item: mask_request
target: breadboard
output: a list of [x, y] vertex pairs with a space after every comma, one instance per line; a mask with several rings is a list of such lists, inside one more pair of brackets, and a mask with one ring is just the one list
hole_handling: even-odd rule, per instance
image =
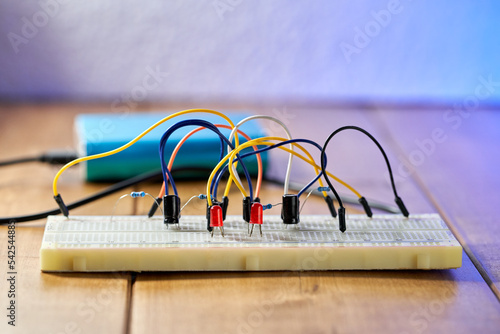
[[301, 216], [301, 223], [286, 229], [279, 216], [265, 216], [262, 238], [255, 230], [251, 238], [247, 232], [247, 225], [240, 216], [228, 216], [224, 223], [225, 238], [217, 230], [212, 238], [206, 230], [206, 218], [202, 216], [182, 216], [178, 228], [165, 226], [161, 217], [150, 218], [139, 216], [72, 216], [68, 218], [60, 216], [48, 216], [40, 254], [42, 271], [84, 272], [105, 271], [257, 271], [280, 270], [344, 270], [399, 269], [444, 269], [461, 267], [463, 249], [438, 214], [423, 214], [405, 218], [399, 215], [374, 215], [373, 219], [362, 215], [351, 215], [347, 217], [347, 232], [341, 233], [338, 229], [338, 221], [330, 216]]

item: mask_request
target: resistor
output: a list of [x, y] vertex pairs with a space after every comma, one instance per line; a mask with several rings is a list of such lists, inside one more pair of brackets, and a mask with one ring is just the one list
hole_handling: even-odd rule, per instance
[[274, 206], [271, 204], [265, 204], [267, 205], [263, 205], [263, 210], [267, 210], [272, 208]]
[[143, 191], [139, 192], [131, 192], [130, 195], [131, 197], [136, 198], [141, 197], [145, 197], [146, 193]]
[[328, 187], [319, 187], [316, 189], [320, 192], [324, 192], [322, 191], [329, 192], [330, 190], [330, 188]]

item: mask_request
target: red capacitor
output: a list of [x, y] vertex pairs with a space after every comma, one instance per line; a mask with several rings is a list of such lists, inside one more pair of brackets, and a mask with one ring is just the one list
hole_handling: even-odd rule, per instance
[[210, 227], [219, 227], [223, 226], [223, 211], [220, 205], [215, 205], [210, 208]]
[[250, 221], [249, 223], [252, 224], [263, 224], [263, 207], [261, 203], [256, 202], [252, 204], [251, 208]]

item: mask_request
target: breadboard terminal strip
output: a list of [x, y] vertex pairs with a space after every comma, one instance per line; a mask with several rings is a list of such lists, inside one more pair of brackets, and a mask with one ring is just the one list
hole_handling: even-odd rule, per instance
[[60, 216], [50, 216], [47, 222], [41, 250], [41, 270], [46, 271], [247, 271], [282, 270], [324, 270], [413, 269], [444, 269], [461, 267], [462, 248], [438, 214], [413, 215], [409, 219], [392, 215], [375, 215], [371, 218], [361, 215], [348, 216], [348, 230], [343, 233], [338, 230], [338, 221], [330, 216], [303, 215], [300, 225], [285, 229], [280, 216], [267, 216], [264, 224], [268, 227], [262, 237], [251, 238], [240, 216], [227, 216], [225, 224], [225, 237], [218, 235], [212, 237], [204, 230], [205, 216], [183, 216], [179, 224], [182, 228], [167, 228], [162, 219], [130, 216], [76, 216], [68, 219]]

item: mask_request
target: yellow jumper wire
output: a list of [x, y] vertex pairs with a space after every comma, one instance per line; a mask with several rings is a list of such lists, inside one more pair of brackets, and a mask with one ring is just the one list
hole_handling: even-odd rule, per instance
[[[316, 175], [318, 175], [321, 167], [315, 164], [314, 160], [308, 151], [298, 143], [293, 143], [293, 145], [297, 147], [303, 151], [308, 156], [310, 160], [306, 160], [304, 157], [294, 153], [295, 152], [283, 146], [279, 147], [283, 150], [298, 156], [298, 157], [312, 165], [315, 169]], [[245, 143], [239, 146], [235, 151], [238, 152], [247, 147], [248, 147], [248, 143], [254, 143], [254, 145], [264, 145], [271, 146], [276, 143], [264, 142], [264, 140], [273, 140], [286, 141], [286, 139], [278, 137], [262, 137]], [[333, 175], [327, 171], [327, 175], [331, 177], [354, 193], [359, 199], [363, 196], [351, 186], [337, 177]], [[234, 160], [236, 153], [234, 153], [230, 158], [230, 164]], [[317, 180], [321, 187], [323, 187], [322, 179]], [[322, 192], [325, 197], [327, 196], [326, 192]], [[253, 142], [259, 142], [256, 144]]]

